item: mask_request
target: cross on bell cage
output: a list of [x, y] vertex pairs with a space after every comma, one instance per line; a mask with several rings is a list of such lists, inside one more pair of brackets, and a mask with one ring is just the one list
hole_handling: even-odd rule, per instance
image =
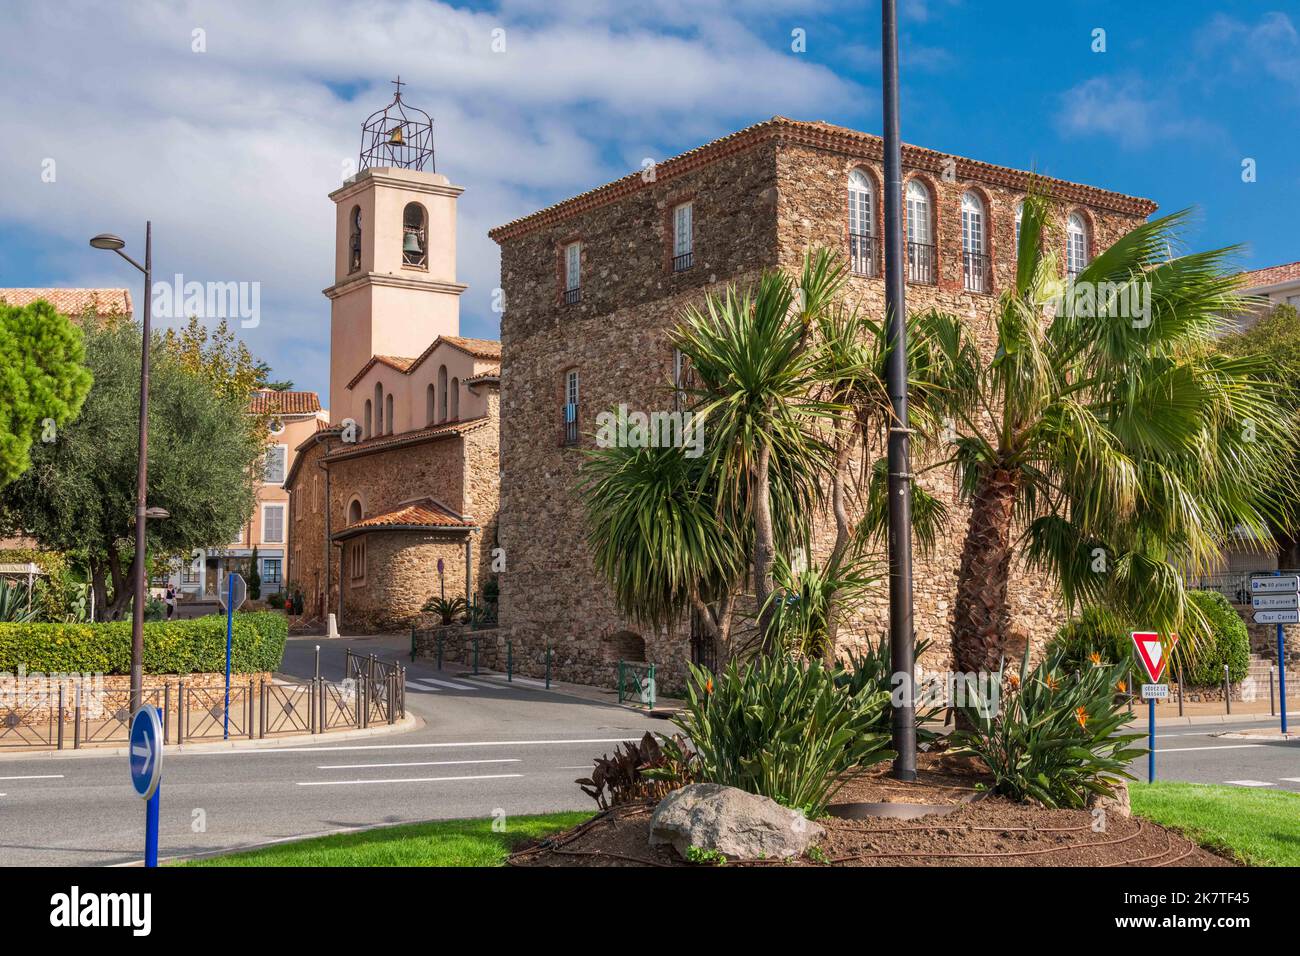
[[385, 108], [370, 115], [364, 123], [359, 168], [403, 168], [431, 172], [435, 172], [432, 120], [428, 113], [404, 103], [400, 88], [407, 84], [400, 80], [400, 75], [392, 82], [396, 88], [393, 100]]

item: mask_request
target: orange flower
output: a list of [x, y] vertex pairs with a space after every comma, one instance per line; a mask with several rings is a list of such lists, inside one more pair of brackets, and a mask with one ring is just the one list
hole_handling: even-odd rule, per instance
[[1049, 673], [1046, 677], [1045, 682], [1048, 688], [1053, 691], [1058, 688], [1058, 682], [1054, 674]]
[[1127, 686], [1125, 681], [1122, 680], [1117, 683], [1117, 688], [1120, 693], [1127, 693]]
[[1075, 713], [1076, 719], [1081, 728], [1086, 728], [1088, 717], [1086, 709], [1082, 706], [1077, 708]]
[[1095, 665], [1101, 665], [1101, 657], [1100, 652], [1094, 651], [1089, 654], [1090, 661]]
[[707, 678], [705, 688], [706, 694], [711, 695], [713, 692], [713, 682], [711, 678]]
[[1017, 688], [1020, 683], [1019, 675], [1013, 672], [1008, 674], [1008, 680], [1012, 688]]

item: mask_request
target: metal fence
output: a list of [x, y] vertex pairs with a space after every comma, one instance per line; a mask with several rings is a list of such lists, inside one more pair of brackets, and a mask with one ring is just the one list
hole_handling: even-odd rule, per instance
[[621, 660], [618, 663], [618, 702], [621, 704], [628, 701], [643, 703], [653, 712], [656, 692], [655, 665]]
[[[346, 650], [344, 678], [339, 682], [322, 678], [235, 679], [230, 686], [228, 721], [225, 685], [195, 685], [182, 679], [143, 690], [143, 701], [159, 708], [165, 744], [232, 739], [260, 739], [291, 734], [315, 734], [342, 729], [360, 729], [379, 724], [393, 724], [405, 717], [405, 669], [400, 664], [355, 654]], [[88, 745], [127, 742], [131, 714], [125, 705], [105, 705], [82, 685], [69, 682], [60, 684], [49, 702], [0, 705], [0, 749], [79, 749]]]

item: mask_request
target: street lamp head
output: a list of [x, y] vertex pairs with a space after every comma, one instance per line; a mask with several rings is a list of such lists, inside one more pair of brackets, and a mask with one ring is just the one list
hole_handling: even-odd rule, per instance
[[148, 507], [145, 512], [146, 519], [161, 520], [170, 518], [170, 513], [166, 509], [159, 507]]
[[125, 245], [124, 240], [117, 236], [112, 234], [99, 234], [89, 240], [90, 245], [95, 248], [112, 251], [121, 250]]

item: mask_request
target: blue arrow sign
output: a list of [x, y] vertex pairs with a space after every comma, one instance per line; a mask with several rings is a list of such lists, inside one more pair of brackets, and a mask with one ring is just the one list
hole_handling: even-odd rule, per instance
[[151, 705], [144, 705], [133, 715], [129, 736], [129, 762], [132, 784], [138, 795], [146, 800], [146, 852], [145, 866], [157, 867], [160, 789], [163, 734], [158, 709]]

